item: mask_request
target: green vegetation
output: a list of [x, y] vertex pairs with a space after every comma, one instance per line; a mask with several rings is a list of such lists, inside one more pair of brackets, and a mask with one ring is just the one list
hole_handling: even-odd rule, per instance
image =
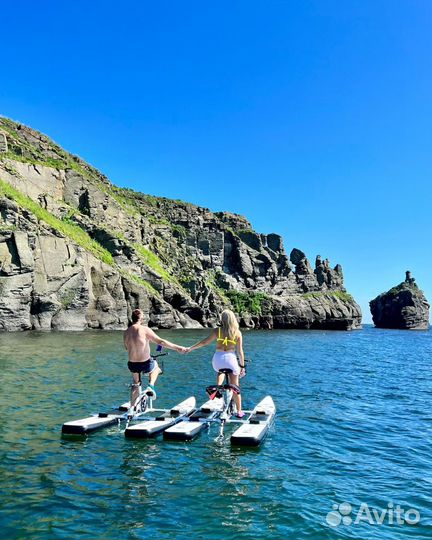
[[39, 165], [50, 167], [57, 169], [61, 169], [65, 167], [64, 163], [60, 160], [54, 159], [46, 156], [42, 159], [36, 158], [32, 156], [19, 154], [9, 151], [2, 154], [2, 157], [4, 157], [17, 161], [30, 164]]
[[[19, 178], [20, 176], [18, 172], [10, 163], [4, 162], [3, 163], [3, 168], [10, 174], [15, 177]], [[2, 153], [4, 154], [0, 154], [0, 157], [5, 156], [8, 154], [6, 153]]]
[[[178, 199], [171, 200], [179, 206], [182, 206], [186, 208], [196, 208], [197, 206], [192, 203]], [[170, 199], [166, 199], [166, 200], [171, 202]]]
[[271, 310], [272, 302], [271, 298], [264, 293], [256, 292], [242, 292], [233, 290], [225, 291], [225, 296], [229, 299], [234, 311], [240, 315], [244, 314], [259, 315], [265, 314]]
[[160, 294], [150, 283], [136, 275], [126, 271], [122, 269], [119, 269], [119, 273], [125, 278], [130, 280], [133, 281], [139, 285], [143, 286], [150, 292], [155, 295], [159, 297], [161, 296]]
[[64, 309], [68, 309], [72, 303], [75, 299], [77, 294], [76, 291], [72, 290], [68, 290], [60, 296], [60, 301]]
[[110, 265], [115, 265], [111, 254], [97, 242], [90, 237], [83, 229], [69, 220], [65, 221], [58, 219], [30, 198], [20, 192], [4, 181], [0, 180], [0, 195], [3, 195], [15, 201], [21, 207], [33, 213], [37, 219], [45, 223], [65, 236], [69, 238], [82, 247], [89, 251], [99, 259]]
[[[0, 179], [0, 194], [13, 200], [21, 207], [33, 213], [37, 219], [45, 223], [91, 253], [100, 260], [109, 265], [116, 266], [111, 253], [94, 240], [82, 229], [77, 224], [70, 219], [76, 212], [72, 208], [66, 217], [61, 220], [51, 214], [30, 198], [15, 189], [9, 184]], [[145, 263], [161, 276], [165, 280], [172, 281], [173, 279], [162, 266], [158, 257], [149, 250], [139, 245], [133, 244], [132, 246], [142, 257]], [[122, 269], [118, 268], [121, 275], [143, 286], [151, 293], [160, 296], [159, 292], [148, 282], [141, 278], [133, 274]], [[61, 301], [65, 308], [72, 302], [74, 298], [67, 294]], [[1, 230], [9, 230], [13, 227], [5, 226]]]
[[341, 301], [350, 302], [354, 302], [354, 300], [352, 296], [350, 294], [343, 291], [332, 291], [331, 294], [333, 296], [341, 300]]
[[14, 139], [19, 139], [19, 136], [17, 132], [16, 133], [15, 125], [12, 121], [7, 118], [3, 117], [0, 117], [0, 128], [4, 131], [5, 131]]
[[108, 195], [112, 197], [128, 214], [135, 218], [140, 216], [140, 211], [138, 207], [137, 202], [133, 197], [124, 195], [131, 190], [115, 187], [117, 186], [107, 186], [99, 182], [98, 187]]
[[[135, 192], [130, 189], [120, 188], [112, 185], [94, 168], [88, 165], [78, 157], [67, 152], [44, 135], [36, 133], [36, 137], [40, 139], [41, 144], [34, 144], [32, 139], [27, 137], [27, 128], [21, 130], [20, 125], [4, 117], [0, 117], [0, 128], [8, 134], [8, 152], [0, 155], [3, 166], [9, 173], [21, 178], [17, 170], [9, 163], [8, 159], [25, 163], [50, 167], [60, 170], [72, 169], [102, 192], [117, 202], [127, 214], [134, 218], [151, 213], [162, 204], [173, 204], [170, 200]], [[116, 267], [112, 254], [98, 242], [92, 239], [73, 219], [79, 212], [72, 207], [62, 219], [57, 218], [34, 201], [7, 183], [0, 180], [0, 193], [16, 201], [19, 206], [33, 213], [38, 220], [45, 223], [80, 246], [92, 253], [99, 259], [106, 263]], [[142, 261], [165, 281], [178, 283], [177, 279], [170, 274], [159, 255], [141, 245], [130, 242], [119, 232], [113, 231], [112, 236], [123, 240], [137, 255]], [[182, 227], [173, 225], [167, 218], [151, 215], [148, 220], [155, 225], [164, 225], [170, 227], [181, 237], [185, 236], [187, 230]], [[123, 273], [126, 277], [144, 286], [154, 294], [158, 294], [151, 284], [141, 278], [127, 272]], [[11, 230], [11, 228], [4, 226], [1, 230]]]
[[163, 218], [157, 218], [156, 216], [150, 215], [148, 216], [146, 216], [149, 222], [150, 223], [154, 225], [160, 225], [171, 226], [171, 224], [167, 219]]
[[15, 225], [8, 225], [4, 223], [0, 223], [0, 232], [6, 232], [13, 231], [17, 229], [17, 226]]
[[[217, 281], [218, 275], [220, 271], [218, 270], [210, 270], [206, 272], [205, 279], [205, 283], [209, 289], [213, 290], [217, 294], [224, 304], [230, 306], [231, 302], [227, 295], [227, 290], [220, 287]], [[194, 271], [192, 271], [193, 276]]]
[[338, 290], [333, 291], [320, 291], [310, 292], [303, 294], [303, 298], [317, 298], [317, 299], [325, 297], [325, 296], [338, 298], [340, 300], [346, 302], [353, 302], [354, 300], [352, 296], [348, 293]]
[[[158, 197], [150, 195], [140, 194], [140, 200], [141, 200], [146, 204], [153, 207], [157, 207], [159, 202], [159, 201]], [[134, 196], [136, 196], [136, 193], [134, 193]]]
[[153, 207], [157, 207], [160, 199], [159, 197], [148, 195], [138, 192], [136, 192], [130, 188], [123, 188], [115, 186], [112, 186], [111, 189], [114, 194], [119, 197], [125, 202], [130, 205], [134, 207], [139, 208], [139, 203], [145, 204], [145, 205]]
[[389, 290], [387, 293], [381, 293], [392, 296], [397, 296], [401, 291], [409, 289], [414, 289], [418, 291], [420, 291], [418, 285], [414, 282], [411, 283], [403, 282]]
[[187, 230], [185, 226], [175, 224], [171, 224], [171, 228], [173, 232], [174, 235], [183, 240], [186, 238], [187, 234]]
[[[42, 134], [36, 133], [42, 144], [34, 144], [26, 139], [26, 133], [21, 132], [19, 124], [4, 117], [0, 117], [0, 128], [8, 133], [9, 151], [0, 155], [0, 161], [6, 162], [5, 158], [30, 164], [50, 167], [59, 170], [72, 169], [108, 196], [117, 202], [127, 214], [134, 218], [144, 215], [148, 218], [149, 207], [156, 209], [162, 206], [166, 211], [177, 206], [191, 207], [196, 205], [179, 200], [177, 201], [136, 192], [128, 188], [121, 188], [113, 185], [95, 168], [87, 164], [77, 156], [66, 151], [48, 137]], [[162, 224], [171, 226], [170, 222], [162, 216], [160, 217], [150, 216], [149, 221], [155, 224]], [[174, 230], [182, 239], [183, 235], [179, 228]], [[10, 174], [17, 174], [10, 170]]]
[[84, 172], [84, 168], [78, 164], [79, 158], [75, 157], [68, 153], [46, 136], [42, 135], [42, 140], [49, 145], [52, 152], [56, 153], [58, 157], [54, 158], [45, 154], [44, 151], [28, 142], [18, 133], [16, 124], [7, 118], [0, 118], [0, 128], [7, 132], [11, 138], [8, 152], [1, 156], [27, 163], [34, 164], [38, 164], [59, 169], [72, 168]]
[[139, 213], [135, 204], [131, 204], [131, 198], [122, 197], [121, 188], [114, 189], [108, 182], [104, 181], [101, 174], [94, 168], [86, 164], [78, 157], [67, 152], [54, 142], [44, 135], [41, 135], [43, 141], [49, 145], [50, 152], [55, 153], [57, 157], [48, 156], [46, 151], [39, 148], [26, 141], [24, 137], [20, 136], [14, 123], [8, 119], [4, 118], [0, 118], [0, 129], [7, 131], [11, 138], [8, 152], [0, 155], [0, 159], [7, 158], [26, 163], [50, 167], [60, 170], [71, 169], [75, 171], [102, 191], [116, 200], [125, 210], [134, 217]]
[[163, 266], [158, 256], [154, 253], [148, 249], [138, 244], [132, 244], [132, 246], [137, 252], [141, 257], [146, 265], [153, 269], [157, 274], [167, 281], [171, 282], [175, 280], [167, 271]]

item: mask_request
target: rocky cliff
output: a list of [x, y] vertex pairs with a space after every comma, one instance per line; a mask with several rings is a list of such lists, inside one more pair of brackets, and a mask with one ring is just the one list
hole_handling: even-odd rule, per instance
[[308, 328], [353, 329], [361, 324], [360, 308], [344, 288], [342, 266], [330, 267], [329, 261], [317, 257], [313, 268], [302, 251], [293, 248], [288, 258], [279, 234], [258, 234], [244, 217], [226, 212], [213, 212], [189, 203], [141, 194], [112, 185], [105, 176], [76, 156], [70, 154], [39, 132], [0, 116], [0, 328], [5, 330], [46, 329], [124, 328], [131, 311], [139, 306], [147, 313], [150, 325], [162, 328], [198, 327], [214, 325], [219, 313], [226, 305], [236, 311], [244, 328]]
[[414, 279], [409, 271], [407, 271], [405, 281], [386, 292], [381, 294], [371, 301], [370, 305], [373, 321], [376, 327], [383, 328], [412, 329], [429, 329], [429, 310], [430, 306], [423, 293], [418, 287]]

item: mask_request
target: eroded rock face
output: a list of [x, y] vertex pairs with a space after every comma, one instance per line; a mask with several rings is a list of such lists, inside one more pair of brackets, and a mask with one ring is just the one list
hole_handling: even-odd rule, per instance
[[302, 251], [294, 248], [288, 258], [281, 236], [274, 234], [258, 234], [243, 216], [222, 212], [215, 213], [188, 203], [150, 196], [116, 188], [99, 172], [75, 156], [70, 155], [43, 135], [31, 129], [0, 118], [7, 132], [8, 153], [0, 157], [0, 179], [29, 197], [54, 217], [78, 226], [111, 255], [113, 264], [106, 264], [57, 229], [8, 197], [0, 197], [0, 328], [11, 330], [32, 328], [43, 329], [124, 328], [132, 310], [139, 306], [147, 315], [151, 325], [163, 328], [214, 326], [224, 306], [237, 309], [242, 325], [253, 328], [322, 328], [349, 329], [360, 327], [361, 309], [344, 289], [341, 265], [331, 268], [328, 260], [317, 256], [314, 269]]
[[[0, 230], [0, 329], [9, 331], [33, 329], [42, 330], [82, 330], [88, 328], [111, 329], [121, 329], [126, 327], [131, 311], [139, 306], [145, 313], [151, 325], [166, 328], [194, 328], [202, 326], [186, 313], [180, 313], [167, 302], [150, 293], [143, 287], [124, 277], [114, 268], [102, 262], [66, 238], [60, 236], [48, 227], [28, 220], [16, 207], [4, 198], [0, 203], [0, 215], [23, 229], [6, 229]], [[191, 306], [185, 305], [185, 311]]]
[[408, 329], [429, 329], [429, 310], [430, 306], [423, 293], [415, 283], [415, 279], [411, 277], [411, 273], [408, 270], [406, 280], [387, 292], [381, 294], [371, 301], [370, 305], [373, 321], [376, 327], [383, 328]]

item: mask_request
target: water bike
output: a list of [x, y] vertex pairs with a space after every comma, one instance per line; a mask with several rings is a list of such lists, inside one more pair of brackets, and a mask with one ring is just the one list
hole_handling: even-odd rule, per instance
[[231, 444], [237, 446], [259, 446], [266, 436], [274, 419], [276, 411], [275, 405], [271, 396], [267, 396], [262, 400], [251, 410], [246, 410], [243, 418], [234, 417], [236, 410], [234, 400], [234, 393], [240, 393], [240, 388], [228, 381], [228, 375], [232, 373], [232, 369], [221, 369], [218, 374], [223, 374], [225, 379], [221, 385], [207, 386], [206, 391], [210, 398], [194, 412], [175, 425], [165, 430], [163, 436], [166, 440], [189, 441], [194, 439], [213, 423], [219, 423], [219, 438], [223, 438], [226, 423], [240, 423], [241, 425], [230, 437]]
[[[86, 435], [102, 428], [116, 424], [120, 425], [122, 421], [126, 421], [125, 437], [152, 437], [157, 435], [167, 428], [180, 421], [195, 410], [196, 402], [195, 397], [190, 397], [168, 409], [154, 408], [153, 403], [156, 393], [149, 387], [143, 388], [140, 373], [139, 382], [130, 384], [130, 400], [109, 412], [100, 412], [82, 419], [67, 422], [62, 425], [62, 434], [66, 436], [81, 435]], [[151, 355], [153, 359], [169, 354], [162, 352], [162, 347], [157, 347], [158, 354]], [[140, 419], [140, 425], [131, 423]], [[137, 395], [133, 401], [134, 393]]]

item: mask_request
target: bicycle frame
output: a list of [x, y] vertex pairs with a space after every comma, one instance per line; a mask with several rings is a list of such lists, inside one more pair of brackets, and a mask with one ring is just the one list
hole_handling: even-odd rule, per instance
[[223, 369], [218, 372], [223, 373], [225, 377], [221, 385], [208, 386], [206, 390], [212, 399], [215, 397], [221, 397], [223, 400], [223, 408], [217, 420], [220, 422], [219, 436], [223, 438], [225, 424], [235, 412], [236, 409], [234, 401], [234, 392], [240, 393], [240, 388], [235, 385], [230, 383], [228, 379], [228, 374], [233, 372], [229, 369]]
[[[143, 392], [142, 383], [142, 373], [139, 373], [139, 382], [137, 383], [133, 382], [129, 385], [131, 390], [130, 395], [130, 407], [128, 411], [127, 418], [127, 422], [126, 426], [127, 428], [131, 420], [145, 412], [153, 407], [152, 397], [148, 395]], [[152, 355], [152, 358], [155, 359], [162, 356], [165, 356], [169, 353], [161, 353], [159, 354]], [[138, 394], [134, 401], [132, 402], [133, 395], [136, 388], [138, 388]], [[162, 370], [163, 372], [163, 365]]]

